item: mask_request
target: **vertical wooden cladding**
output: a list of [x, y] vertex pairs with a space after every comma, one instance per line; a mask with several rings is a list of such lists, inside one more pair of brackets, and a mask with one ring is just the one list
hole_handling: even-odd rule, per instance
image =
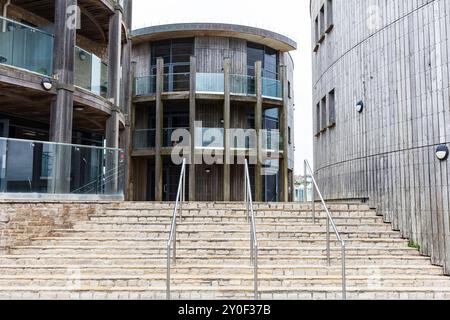
[[[450, 181], [449, 161], [437, 161], [435, 154], [436, 145], [442, 143], [450, 144], [450, 102], [449, 81], [450, 43], [447, 35], [450, 30], [450, 2], [444, 0], [420, 1], [393, 0], [368, 2], [356, 0], [338, 1], [334, 0], [334, 28], [313, 57], [314, 103], [318, 103], [330, 90], [335, 89], [336, 105], [336, 127], [327, 130], [315, 139], [315, 167], [318, 172], [318, 179], [327, 199], [345, 199], [368, 198], [371, 205], [377, 208], [380, 214], [406, 237], [421, 245], [421, 253], [431, 256], [433, 264], [445, 266], [445, 273], [450, 274], [450, 197], [449, 193]], [[355, 104], [361, 100], [365, 103], [364, 111], [360, 115], [355, 109]], [[313, 1], [313, 18], [319, 12], [322, 1]], [[368, 9], [371, 4], [376, 6], [374, 11]]]
[[247, 44], [245, 40], [222, 37], [196, 37], [195, 42], [195, 54], [197, 58], [197, 71], [203, 73], [219, 73], [223, 72], [223, 62], [224, 58], [231, 58], [231, 74], [246, 74], [247, 70]]
[[148, 76], [152, 73], [150, 73], [151, 67], [150, 65], [151, 61], [151, 47], [150, 43], [139, 43], [141, 44], [133, 45], [133, 61], [135, 61], [137, 66], [136, 71], [136, 77], [141, 77]]

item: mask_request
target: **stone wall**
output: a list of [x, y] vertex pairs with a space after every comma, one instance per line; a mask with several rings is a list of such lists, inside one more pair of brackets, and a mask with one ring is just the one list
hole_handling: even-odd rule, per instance
[[0, 202], [0, 254], [7, 253], [11, 247], [19, 245], [29, 245], [32, 238], [49, 236], [54, 229], [69, 229], [73, 227], [74, 223], [81, 221], [86, 221], [90, 215], [97, 214], [102, 212], [105, 204], [99, 203], [61, 203], [13, 202]]

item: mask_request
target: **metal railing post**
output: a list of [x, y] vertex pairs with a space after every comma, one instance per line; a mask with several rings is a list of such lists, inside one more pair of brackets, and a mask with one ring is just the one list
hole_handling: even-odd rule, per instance
[[304, 203], [307, 203], [308, 202], [307, 191], [308, 190], [307, 185], [307, 168], [306, 161], [304, 161]]
[[175, 224], [173, 242], [173, 262], [175, 266], [176, 264], [176, 258], [177, 242], [177, 234], [176, 229], [177, 231], [177, 223], [175, 218]]
[[254, 284], [255, 300], [257, 300], [259, 299], [258, 286], [258, 248], [255, 244], [254, 251], [255, 251], [254, 264]]
[[326, 222], [327, 220], [326, 227], [326, 245], [327, 263], [329, 267], [331, 265], [330, 250], [330, 221], [327, 216]]
[[342, 246], [342, 269], [342, 299], [345, 300], [347, 299], [347, 295], [346, 280], [346, 245], [344, 241], [343, 240], [341, 244]]
[[171, 270], [170, 261], [170, 243], [167, 247], [167, 269], [166, 288], [166, 299], [169, 300], [170, 300], [171, 296], [170, 287]]
[[315, 186], [313, 186], [312, 191], [312, 214], [313, 224], [317, 223], [316, 222], [316, 216], [315, 199]]

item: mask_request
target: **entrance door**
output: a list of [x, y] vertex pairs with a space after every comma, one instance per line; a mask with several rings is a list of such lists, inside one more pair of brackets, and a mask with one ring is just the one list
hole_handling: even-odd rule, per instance
[[[163, 201], [175, 201], [177, 195], [180, 178], [181, 166], [175, 165], [171, 163], [169, 164], [165, 163], [163, 171]], [[186, 166], [185, 187], [186, 193], [185, 198], [188, 199], [189, 195], [188, 185], [189, 177], [189, 168], [190, 167]]]

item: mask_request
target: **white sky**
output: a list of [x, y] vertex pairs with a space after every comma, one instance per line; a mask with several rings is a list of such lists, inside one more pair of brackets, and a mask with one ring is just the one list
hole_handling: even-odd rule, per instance
[[303, 170], [302, 160], [306, 158], [312, 162], [312, 97], [311, 54], [310, 45], [311, 41], [309, 4], [309, 0], [250, 0], [165, 0], [161, 1], [133, 0], [133, 29], [162, 24], [188, 22], [213, 22], [239, 24], [262, 28], [277, 32], [289, 37], [298, 43], [298, 50], [292, 53], [295, 64], [295, 74], [294, 85], [296, 109], [295, 114], [295, 129], [296, 163], [295, 174], [301, 174]]

